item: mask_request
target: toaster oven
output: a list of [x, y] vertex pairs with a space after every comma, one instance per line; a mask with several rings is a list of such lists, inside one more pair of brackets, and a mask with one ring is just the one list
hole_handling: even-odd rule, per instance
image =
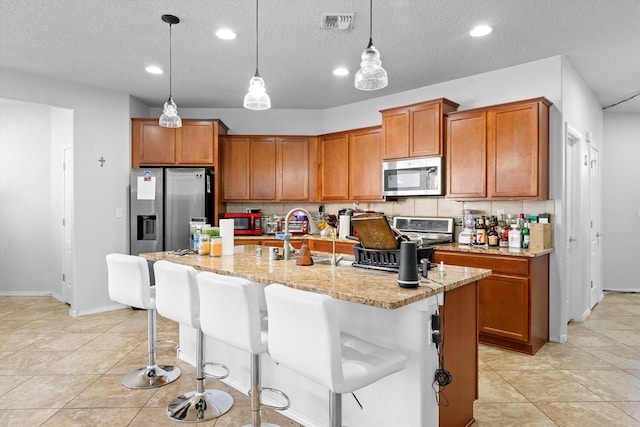
[[[309, 230], [309, 220], [290, 220], [288, 226], [288, 232], [295, 235], [298, 234], [305, 235], [303, 234], [308, 234]], [[279, 228], [280, 232], [284, 232], [285, 224], [285, 220], [281, 219], [279, 222]]]

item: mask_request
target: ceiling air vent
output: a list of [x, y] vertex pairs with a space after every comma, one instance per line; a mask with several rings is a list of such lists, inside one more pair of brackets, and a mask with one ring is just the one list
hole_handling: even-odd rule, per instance
[[321, 16], [321, 28], [325, 29], [336, 30], [351, 30], [355, 13], [323, 13]]

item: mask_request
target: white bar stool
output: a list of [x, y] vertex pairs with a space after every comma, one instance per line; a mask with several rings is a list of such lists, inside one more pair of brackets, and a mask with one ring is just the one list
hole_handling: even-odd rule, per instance
[[335, 427], [342, 427], [342, 393], [349, 393], [366, 386], [388, 375], [404, 369], [406, 357], [402, 354], [358, 338], [340, 331], [336, 301], [330, 296], [291, 288], [278, 284], [266, 286], [265, 294], [269, 316], [269, 352], [272, 359], [311, 380], [328, 388], [330, 392], [330, 426]]
[[[178, 264], [166, 261], [157, 261], [154, 266], [156, 285], [156, 295], [158, 311], [162, 316], [197, 330], [196, 349], [196, 390], [181, 395], [171, 401], [167, 407], [167, 415], [175, 421], [188, 422], [199, 422], [211, 420], [225, 414], [233, 405], [233, 398], [229, 393], [218, 390], [206, 390], [205, 385], [203, 333], [200, 327], [200, 303], [196, 278], [197, 272], [193, 267]], [[214, 378], [224, 378], [224, 376]]]
[[[156, 340], [156, 311], [155, 288], [150, 285], [148, 263], [143, 257], [113, 253], [106, 256], [108, 271], [108, 291], [110, 299], [119, 303], [147, 311], [148, 325], [148, 359], [147, 366], [130, 372], [123, 377], [122, 384], [126, 387], [134, 389], [146, 389], [158, 387], [171, 383], [179, 377], [181, 372], [179, 368], [171, 365], [164, 365], [158, 366], [156, 362], [157, 342], [171, 342], [164, 340], [160, 341]], [[164, 348], [161, 350], [175, 350], [178, 345], [168, 348]]]
[[282, 406], [272, 406], [261, 403], [261, 355], [268, 351], [268, 340], [266, 320], [260, 310], [260, 301], [263, 296], [262, 285], [244, 279], [207, 272], [202, 272], [197, 277], [200, 295], [201, 317], [201, 327], [204, 334], [251, 354], [251, 388], [249, 392], [251, 407], [251, 424], [247, 424], [242, 427], [278, 427], [277, 425], [262, 422], [260, 409], [266, 407], [278, 410], [286, 410], [289, 406], [289, 399], [285, 394], [278, 390], [270, 388], [263, 388], [278, 394], [288, 402]]

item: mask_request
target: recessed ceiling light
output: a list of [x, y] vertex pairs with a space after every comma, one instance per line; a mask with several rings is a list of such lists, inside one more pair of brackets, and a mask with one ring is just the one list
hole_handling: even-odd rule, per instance
[[339, 68], [334, 69], [333, 74], [337, 76], [345, 76], [349, 74], [349, 70], [348, 69], [339, 67]]
[[469, 34], [473, 37], [482, 37], [487, 35], [491, 33], [493, 29], [489, 26], [485, 25], [478, 25], [471, 30]]
[[220, 29], [215, 33], [218, 38], [225, 40], [232, 40], [236, 38], [236, 33], [229, 29]]
[[164, 70], [157, 66], [148, 66], [144, 69], [149, 73], [154, 74], [162, 74]]

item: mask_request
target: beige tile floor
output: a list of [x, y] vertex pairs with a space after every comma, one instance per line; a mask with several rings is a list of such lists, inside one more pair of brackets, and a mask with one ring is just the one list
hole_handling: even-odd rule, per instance
[[[174, 352], [159, 352], [159, 363], [177, 364], [184, 373], [177, 382], [153, 390], [129, 390], [121, 386], [121, 375], [146, 363], [146, 312], [127, 309], [75, 318], [68, 317], [68, 306], [50, 297], [0, 297], [0, 426], [180, 426], [165, 416], [165, 405], [176, 395], [194, 388], [194, 368], [178, 359]], [[548, 343], [534, 357], [481, 345], [480, 358], [479, 400], [475, 404], [476, 426], [640, 426], [640, 295], [608, 293], [586, 322], [569, 324], [569, 342], [565, 344]], [[197, 425], [221, 427], [236, 427], [250, 420], [248, 398], [218, 381], [207, 379], [207, 387], [228, 390], [235, 398], [235, 406], [220, 419]], [[177, 339], [177, 325], [158, 316], [158, 338]], [[264, 421], [287, 427], [300, 425], [271, 410], [264, 410]]]

